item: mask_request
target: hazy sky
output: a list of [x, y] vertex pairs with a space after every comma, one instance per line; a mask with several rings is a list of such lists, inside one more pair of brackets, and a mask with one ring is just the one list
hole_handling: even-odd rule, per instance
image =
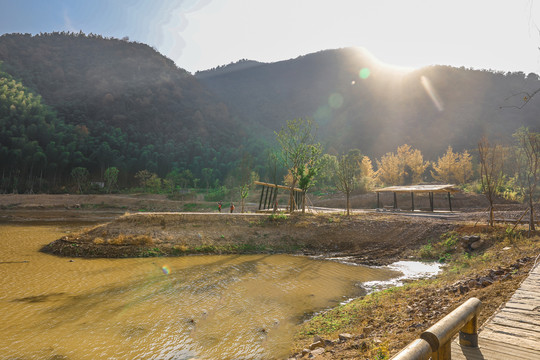
[[267, 62], [287, 59], [322, 50], [352, 46], [364, 47], [383, 62], [406, 67], [418, 67], [433, 64], [443, 64], [493, 70], [533, 72], [540, 74], [540, 0], [333, 0], [329, 1], [309, 0], [111, 0], [0, 0], [0, 33], [33, 33], [60, 31], [80, 31], [121, 38], [127, 36], [132, 40], [149, 44], [190, 72], [202, 70], [236, 61], [244, 58]]

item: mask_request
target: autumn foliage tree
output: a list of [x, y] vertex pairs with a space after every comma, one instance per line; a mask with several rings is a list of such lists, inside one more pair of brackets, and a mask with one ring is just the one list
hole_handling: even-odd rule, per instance
[[441, 157], [439, 157], [437, 162], [432, 164], [434, 171], [431, 171], [431, 175], [435, 180], [449, 184], [454, 182], [460, 184], [464, 184], [472, 175], [472, 163], [471, 156], [466, 150], [462, 153], [455, 153], [450, 145], [445, 154]]
[[411, 148], [413, 147], [405, 144], [397, 148], [397, 153], [388, 153], [382, 157], [380, 161], [377, 161], [377, 176], [380, 181], [387, 185], [397, 185], [416, 184], [422, 181], [424, 172], [429, 165], [429, 162], [423, 160], [423, 156], [420, 150]]
[[371, 159], [367, 156], [363, 156], [360, 165], [360, 170], [359, 189], [364, 192], [368, 191], [374, 186], [375, 180], [375, 171], [374, 171]]

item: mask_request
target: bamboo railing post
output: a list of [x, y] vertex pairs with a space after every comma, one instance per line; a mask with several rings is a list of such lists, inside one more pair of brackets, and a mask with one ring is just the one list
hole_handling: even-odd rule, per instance
[[278, 188], [277, 185], [274, 193], [274, 198], [273, 196], [271, 207], [272, 205], [272, 209], [276, 209], [277, 210], [276, 204], [277, 200], [278, 190]]
[[263, 184], [260, 198], [259, 205], [259, 210], [261, 210], [262, 205], [262, 201], [264, 193], [265, 186]]
[[266, 208], [268, 196], [268, 192], [270, 188], [271, 187], [267, 187], [266, 192], [264, 203], [264, 205], [263, 209], [266, 209], [267, 207]]
[[459, 342], [461, 346], [472, 347], [478, 347], [478, 318], [477, 314], [459, 331]]
[[270, 193], [268, 201], [267, 209], [272, 207], [270, 206], [272, 205], [271, 203], [273, 196], [274, 189], [272, 186], [270, 189]]

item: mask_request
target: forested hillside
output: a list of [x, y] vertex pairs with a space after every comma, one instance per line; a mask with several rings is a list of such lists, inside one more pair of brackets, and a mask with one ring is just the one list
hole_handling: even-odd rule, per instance
[[406, 143], [422, 150], [428, 159], [437, 159], [450, 144], [455, 150], [474, 149], [479, 139], [484, 135], [498, 141], [510, 140], [512, 133], [522, 125], [534, 127], [540, 124], [540, 97], [521, 109], [504, 107], [523, 104], [523, 95], [510, 97], [520, 92], [540, 88], [537, 74], [500, 73], [442, 66], [434, 66], [412, 71], [406, 71], [382, 64], [363, 49], [347, 48], [324, 51], [281, 62], [246, 67], [230, 66], [197, 73], [197, 77], [223, 99], [226, 104], [246, 117], [255, 120], [270, 132], [280, 128], [287, 119], [310, 116], [319, 123], [319, 138], [325, 143], [328, 151], [343, 152], [355, 147], [370, 156], [378, 157], [402, 144]]
[[483, 134], [498, 142], [505, 142], [520, 126], [539, 127], [540, 98], [532, 100], [521, 109], [514, 107], [523, 105], [523, 95], [512, 95], [540, 88], [540, 82], [536, 74], [504, 73], [437, 66], [408, 71], [382, 64], [365, 50], [353, 48], [324, 51], [270, 64], [246, 60], [191, 75], [147, 45], [82, 33], [54, 33], [40, 35], [16, 34], [0, 35], [0, 192], [63, 191], [62, 187], [73, 182], [72, 170], [81, 167], [89, 171], [89, 180], [102, 182], [107, 168], [118, 167], [121, 186], [137, 184], [136, 173], [143, 170], [174, 182], [184, 187], [203, 183], [207, 186], [224, 183], [227, 177], [238, 176], [247, 165], [267, 181], [266, 151], [275, 144], [275, 133], [290, 119], [310, 117], [319, 125], [318, 138], [327, 153], [336, 154], [357, 148], [374, 160], [405, 143], [422, 151], [426, 160], [435, 160], [443, 154], [449, 145], [458, 152], [474, 148]]
[[[239, 149], [246, 139], [245, 127], [240, 127], [229, 111], [226, 105], [218, 101], [189, 73], [176, 67], [173, 62], [146, 45], [91, 35], [54, 33], [35, 36], [27, 35], [4, 35], [0, 37], [0, 51], [2, 91], [2, 144], [1, 162], [4, 182], [10, 182], [10, 187], [28, 190], [14, 172], [19, 169], [30, 169], [35, 161], [15, 154], [22, 145], [36, 141], [41, 148], [40, 175], [35, 169], [22, 171], [28, 173], [25, 181], [57, 182], [58, 178], [68, 181], [71, 169], [77, 166], [86, 167], [95, 181], [101, 181], [105, 168], [113, 166], [118, 167], [125, 183], [132, 179], [135, 172], [145, 169], [163, 176], [173, 170], [189, 170], [199, 178], [203, 168], [212, 168], [215, 179], [222, 179], [241, 157]], [[69, 146], [69, 159], [59, 160], [44, 150], [52, 141], [57, 146]], [[35, 116], [36, 111], [43, 115]]]

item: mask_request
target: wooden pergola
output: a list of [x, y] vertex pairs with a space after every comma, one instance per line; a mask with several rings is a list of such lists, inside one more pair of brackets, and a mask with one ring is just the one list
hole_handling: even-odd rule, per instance
[[[254, 182], [255, 185], [261, 185], [262, 189], [259, 204], [259, 210], [272, 209], [277, 200], [278, 190], [279, 189], [290, 191], [290, 187], [257, 181]], [[301, 208], [305, 198], [303, 190], [298, 188], [294, 188], [294, 200], [296, 204], [296, 208]]]
[[411, 210], [414, 211], [415, 210], [414, 199], [414, 194], [428, 193], [430, 205], [430, 209], [433, 213], [434, 209], [434, 193], [443, 193], [448, 194], [449, 209], [452, 211], [451, 194], [461, 191], [454, 186], [456, 185], [446, 184], [444, 185], [422, 185], [400, 186], [393, 186], [374, 190], [377, 194], [377, 208], [380, 208], [380, 200], [379, 196], [381, 192], [392, 192], [394, 195], [394, 199], [393, 208], [398, 210], [397, 199], [397, 193], [411, 193], [411, 204], [412, 202]]

